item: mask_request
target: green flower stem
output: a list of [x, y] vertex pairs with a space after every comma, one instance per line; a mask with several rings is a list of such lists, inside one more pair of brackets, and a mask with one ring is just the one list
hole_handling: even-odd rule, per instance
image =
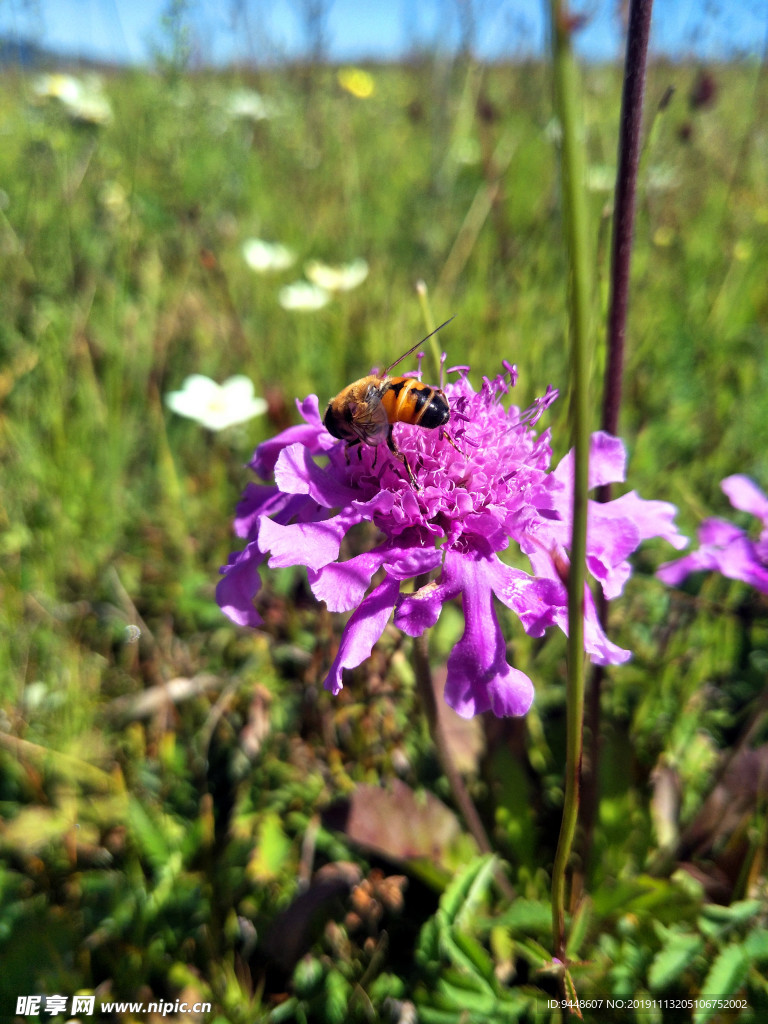
[[572, 23], [564, 0], [550, 0], [555, 105], [562, 131], [561, 169], [562, 173], [563, 220], [569, 258], [569, 309], [571, 353], [570, 410], [574, 458], [573, 518], [568, 593], [569, 636], [568, 647], [566, 774], [563, 814], [552, 878], [552, 906], [554, 953], [560, 960], [565, 960], [565, 878], [577, 824], [583, 737], [585, 670], [584, 637], [584, 608], [589, 442], [589, 345], [591, 333], [592, 279], [592, 256], [588, 236], [588, 222], [584, 182], [586, 175], [578, 72], [571, 45]]

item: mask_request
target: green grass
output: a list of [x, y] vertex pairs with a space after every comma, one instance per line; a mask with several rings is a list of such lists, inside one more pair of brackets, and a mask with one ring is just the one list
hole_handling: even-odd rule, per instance
[[[548, 948], [547, 888], [562, 797], [564, 644], [557, 636], [536, 645], [509, 623], [513, 656], [537, 683], [537, 701], [527, 723], [488, 727], [484, 755], [469, 783], [521, 900], [507, 908], [483, 868], [469, 864], [465, 834], [445, 841], [437, 874], [371, 854], [318, 818], [334, 800], [395, 776], [451, 802], [417, 711], [407, 649], [393, 632], [335, 699], [321, 690], [340, 623], [314, 604], [301, 574], [275, 572], [265, 588], [265, 633], [237, 631], [214, 605], [217, 570], [234, 546], [229, 527], [252, 448], [279, 427], [264, 419], [215, 437], [167, 412], [162, 397], [195, 371], [217, 378], [244, 372], [293, 414], [293, 399], [315, 391], [323, 402], [374, 365], [385, 366], [426, 332], [414, 286], [425, 280], [436, 319], [457, 317], [438, 337], [451, 363], [471, 363], [475, 381], [508, 358], [520, 367], [520, 406], [552, 384], [567, 392], [566, 281], [548, 70], [540, 65], [485, 68], [480, 78], [425, 62], [373, 69], [377, 91], [365, 101], [341, 91], [331, 69], [173, 77], [121, 71], [105, 81], [115, 118], [103, 128], [72, 124], [56, 104], [34, 104], [28, 77], [8, 75], [0, 86], [0, 264], [3, 286], [0, 326], [0, 526], [0, 954], [9, 965], [0, 981], [0, 1019], [11, 1019], [18, 994], [93, 990], [108, 998], [172, 998], [191, 990], [212, 1001], [220, 1020], [387, 1020], [386, 995], [417, 1001], [424, 1020], [456, 1019], [457, 1005], [478, 1020], [532, 1019], [535, 994], [550, 993], [535, 944]], [[674, 501], [689, 534], [703, 515], [727, 512], [719, 480], [740, 471], [768, 486], [767, 338], [768, 198], [761, 116], [767, 101], [765, 80], [751, 66], [717, 66], [715, 105], [688, 109], [694, 66], [657, 64], [648, 71], [648, 120], [669, 85], [676, 95], [655, 121], [641, 167], [622, 426], [630, 453], [628, 484], [644, 496]], [[764, 915], [759, 909], [711, 926], [696, 885], [668, 867], [655, 880], [645, 874], [658, 852], [650, 798], [652, 769], [662, 763], [679, 775], [683, 827], [697, 816], [719, 751], [732, 749], [764, 686], [768, 635], [765, 603], [720, 579], [670, 597], [651, 572], [670, 552], [659, 545], [640, 555], [638, 574], [612, 615], [616, 641], [636, 652], [631, 664], [612, 673], [603, 708], [610, 730], [598, 827], [584, 878], [593, 902], [574, 973], [580, 995], [698, 993], [719, 950], [748, 949], [752, 968], [731, 985], [755, 1007], [768, 1001]], [[341, 861], [410, 876], [403, 912], [379, 895], [384, 917], [350, 922], [347, 903], [325, 907], [326, 927], [308, 931], [297, 973], [279, 938], [280, 918], [314, 868]], [[370, 261], [369, 280], [317, 313], [286, 313], [276, 295], [310, 257], [338, 263], [359, 256]], [[615, 68], [595, 67], [586, 76], [587, 149], [592, 167], [614, 165], [620, 78]], [[729, 842], [743, 850], [727, 901], [765, 892], [765, 831], [758, 797], [730, 836], [714, 835], [709, 861]], [[273, 277], [253, 274], [240, 247], [253, 234], [286, 243], [300, 254], [298, 267]], [[221, 107], [230, 89], [256, 85], [281, 113], [256, 125], [228, 120]], [[598, 265], [597, 321], [604, 323], [608, 193], [589, 194]], [[140, 711], [139, 696], [178, 677], [200, 683], [187, 698]], [[557, 458], [568, 448], [564, 397], [549, 415]], [[436, 662], [445, 657], [459, 627], [448, 608], [435, 637]], [[596, 426], [602, 352], [594, 360]], [[141, 625], [141, 640], [127, 643], [125, 626]]]

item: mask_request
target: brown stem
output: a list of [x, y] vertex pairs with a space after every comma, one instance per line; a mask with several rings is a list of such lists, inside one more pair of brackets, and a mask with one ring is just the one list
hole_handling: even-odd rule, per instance
[[[604, 383], [601, 425], [604, 431], [617, 435], [621, 401], [635, 209], [637, 174], [641, 148], [641, 132], [648, 46], [653, 0], [631, 0], [630, 5], [619, 133], [618, 162], [613, 221], [610, 280], [610, 296], [607, 323], [607, 360]], [[592, 672], [587, 700], [586, 718], [588, 730], [582, 790], [582, 821], [584, 832], [584, 864], [586, 869], [597, 812], [601, 691], [605, 670], [597, 665]], [[599, 617], [604, 630], [608, 630], [608, 604], [600, 592], [597, 602]], [[598, 489], [597, 498], [603, 503], [611, 500], [611, 485], [607, 484]]]

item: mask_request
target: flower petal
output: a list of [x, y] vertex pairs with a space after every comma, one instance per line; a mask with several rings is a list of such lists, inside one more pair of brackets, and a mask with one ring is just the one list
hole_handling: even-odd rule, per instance
[[348, 505], [358, 497], [358, 493], [339, 481], [333, 474], [317, 465], [305, 445], [298, 442], [288, 446], [281, 451], [275, 464], [274, 472], [276, 485], [284, 493], [308, 495], [322, 507], [331, 508]]
[[721, 487], [734, 508], [745, 511], [762, 520], [764, 524], [768, 526], [768, 498], [756, 484], [745, 475], [735, 474], [724, 479], [721, 483]]
[[399, 582], [386, 576], [380, 585], [372, 591], [350, 617], [344, 630], [336, 657], [332, 664], [324, 686], [334, 694], [338, 693], [343, 686], [342, 677], [343, 669], [356, 667], [369, 657], [373, 646], [381, 636], [394, 606], [399, 590]]
[[329, 610], [335, 612], [349, 611], [361, 604], [374, 574], [384, 562], [386, 555], [384, 549], [379, 548], [369, 552], [364, 552], [343, 562], [330, 562], [316, 571], [310, 570], [308, 575], [310, 586], [315, 597], [325, 602]]
[[494, 574], [487, 560], [447, 551], [443, 574], [461, 588], [466, 629], [448, 659], [445, 700], [461, 717], [468, 718], [489, 709], [499, 716], [526, 714], [533, 700], [533, 686], [527, 675], [507, 665], [504, 641], [492, 602], [491, 580]]
[[312, 393], [302, 402], [297, 402], [297, 408], [306, 422], [289, 428], [258, 446], [249, 465], [257, 475], [266, 480], [272, 475], [278, 458], [283, 449], [294, 443], [304, 444], [310, 452], [317, 453], [338, 443], [325, 430], [321, 422], [317, 396]]
[[609, 502], [605, 507], [610, 508], [615, 515], [627, 516], [638, 530], [638, 542], [659, 536], [678, 549], [684, 548], [688, 543], [688, 538], [679, 533], [674, 521], [677, 511], [676, 506], [668, 502], [642, 498], [633, 490]]
[[223, 575], [216, 588], [216, 599], [223, 611], [232, 621], [241, 626], [258, 627], [263, 621], [253, 606], [252, 599], [262, 586], [258, 570], [265, 557], [253, 541], [244, 549], [231, 555], [227, 566], [223, 567], [221, 571]]
[[568, 599], [561, 584], [531, 576], [523, 571], [509, 566], [495, 558], [490, 560], [489, 577], [495, 595], [511, 610], [518, 616], [524, 628], [529, 635], [539, 637], [543, 635], [547, 627], [555, 622], [554, 609]]
[[348, 517], [340, 516], [314, 523], [293, 523], [285, 525], [278, 523], [266, 516], [262, 516], [259, 521], [259, 544], [262, 549], [270, 553], [269, 564], [270, 568], [285, 567], [302, 564], [311, 569], [318, 570], [338, 557], [340, 544], [350, 525]]

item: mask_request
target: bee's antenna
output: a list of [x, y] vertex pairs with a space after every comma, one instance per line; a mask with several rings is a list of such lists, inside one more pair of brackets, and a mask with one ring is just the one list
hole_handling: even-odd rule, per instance
[[455, 318], [455, 314], [444, 322], [404, 353], [384, 370], [382, 377], [387, 375], [395, 366], [421, 346]]

